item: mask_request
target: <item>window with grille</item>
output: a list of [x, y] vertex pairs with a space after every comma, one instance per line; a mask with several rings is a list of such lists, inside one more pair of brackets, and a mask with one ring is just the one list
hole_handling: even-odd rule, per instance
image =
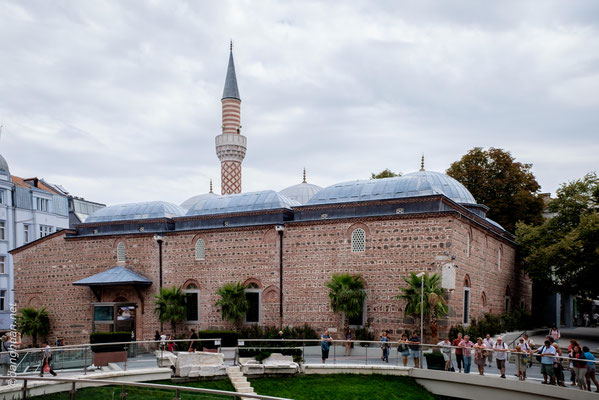
[[117, 261], [122, 262], [124, 262], [126, 259], [126, 249], [124, 243], [120, 242], [117, 246]]
[[52, 226], [40, 225], [39, 229], [40, 233], [40, 238], [50, 235], [52, 232]]
[[203, 239], [199, 239], [196, 241], [195, 248], [195, 259], [198, 260], [204, 260], [205, 258], [205, 243]]
[[365, 232], [362, 228], [357, 228], [352, 232], [351, 243], [351, 248], [352, 252], [364, 252], [365, 250]]

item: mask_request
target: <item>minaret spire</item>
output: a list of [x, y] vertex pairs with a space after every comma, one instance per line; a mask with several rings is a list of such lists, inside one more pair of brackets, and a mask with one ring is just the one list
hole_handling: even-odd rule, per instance
[[303, 171], [303, 182], [301, 183], [307, 183], [306, 178], [306, 169], [304, 166]]
[[422, 154], [421, 159], [421, 166], [420, 171], [425, 171], [424, 166], [424, 154]]
[[218, 157], [221, 162], [221, 195], [241, 193], [242, 183], [241, 165], [246, 153], [247, 144], [247, 140], [245, 136], [241, 135], [241, 112], [240, 107], [241, 101], [238, 88], [232, 50], [232, 40], [230, 43], [230, 53], [222, 99], [222, 131], [220, 135], [216, 136], [216, 152]]

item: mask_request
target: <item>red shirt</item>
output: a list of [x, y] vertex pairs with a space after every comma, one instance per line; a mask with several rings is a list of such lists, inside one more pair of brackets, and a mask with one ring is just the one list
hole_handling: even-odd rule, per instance
[[[452, 342], [452, 346], [457, 347], [462, 340], [463, 339], [456, 339]], [[463, 353], [463, 352], [462, 348], [459, 348], [459, 347], [455, 349], [455, 354], [458, 355], [462, 355]]]

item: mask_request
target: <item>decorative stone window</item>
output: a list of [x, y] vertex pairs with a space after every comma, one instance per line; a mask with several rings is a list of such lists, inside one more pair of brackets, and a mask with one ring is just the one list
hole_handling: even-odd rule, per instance
[[468, 276], [466, 276], [464, 282], [464, 287], [463, 304], [464, 308], [463, 309], [463, 323], [464, 325], [468, 325], [470, 321], [470, 294], [471, 296], [470, 289], [470, 280]]
[[195, 248], [195, 259], [198, 260], [204, 260], [205, 258], [205, 242], [203, 239], [199, 239], [196, 241]]
[[200, 291], [198, 287], [195, 283], [190, 283], [186, 285], [183, 291], [186, 297], [186, 323], [199, 323], [200, 319]]
[[497, 266], [499, 272], [501, 269], [501, 265], [502, 251], [501, 246], [499, 249], [498, 247], [497, 258]]
[[125, 245], [123, 242], [119, 242], [117, 246], [117, 262], [125, 262], [126, 260], [126, 250]]
[[248, 302], [248, 310], [245, 316], [245, 323], [250, 324], [260, 324], [261, 318], [261, 291], [256, 283], [252, 282], [247, 285], [247, 289], [245, 291], [246, 299]]
[[481, 303], [483, 308], [486, 308], [487, 306], [487, 298], [485, 293], [483, 290], [481, 297]]
[[352, 232], [351, 239], [351, 251], [354, 252], [364, 252], [365, 250], [365, 241], [366, 237], [365, 232], [362, 228], [357, 228]]
[[471, 251], [471, 237], [472, 235], [470, 231], [467, 232], [466, 243], [466, 256], [469, 257], [470, 257]]

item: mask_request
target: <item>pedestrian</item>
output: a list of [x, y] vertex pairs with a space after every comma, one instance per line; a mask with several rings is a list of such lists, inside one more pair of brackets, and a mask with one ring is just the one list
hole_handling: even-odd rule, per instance
[[549, 336], [553, 338], [555, 343], [559, 343], [560, 336], [561, 336], [560, 332], [557, 328], [555, 324], [554, 324], [550, 330], [548, 336]]
[[554, 365], [553, 363], [555, 377], [556, 381], [559, 386], [565, 387], [564, 379], [563, 366], [561, 362], [562, 351], [559, 345], [555, 341], [553, 337], [549, 336], [547, 338], [556, 351], [556, 356], [554, 360]]
[[573, 365], [576, 377], [576, 381], [579, 389], [584, 390], [586, 389], [585, 377], [587, 364], [585, 355], [579, 345], [575, 345], [572, 351]]
[[420, 367], [420, 347], [419, 345], [421, 340], [416, 331], [414, 331], [408, 340], [411, 356], [413, 360], [415, 369]]
[[385, 331], [383, 331], [380, 340], [381, 340], [382, 358], [383, 361], [388, 363], [389, 361], [389, 349], [390, 347], [388, 333]]
[[506, 378], [505, 373], [505, 365], [507, 358], [507, 353], [510, 349], [508, 347], [501, 337], [497, 337], [493, 350], [495, 352], [494, 356], [496, 360], [496, 365], [499, 370], [501, 374], [501, 378]]
[[345, 331], [345, 341], [346, 339], [345, 345], [345, 349], [344, 356], [349, 356], [351, 355], [352, 345], [352, 335], [351, 330], [348, 326]]
[[585, 327], [589, 327], [590, 325], [590, 317], [588, 313], [584, 313], [583, 315], [584, 325]]
[[569, 369], [571, 373], [570, 378], [571, 386], [575, 386], [577, 385], [576, 380], [576, 373], [571, 358], [573, 358], [573, 350], [575, 346], [579, 346], [578, 342], [574, 339], [570, 339], [568, 349], [568, 357], [570, 358], [569, 363]]
[[176, 348], [175, 342], [173, 342], [174, 338], [172, 335], [169, 335], [168, 340], [167, 346], [167, 350], [170, 352], [174, 352]]
[[192, 328], [190, 338], [189, 338], [191, 342], [189, 347], [188, 352], [193, 353], [195, 353], [197, 349], [198, 345], [198, 338], [199, 338], [195, 331], [196, 330]]
[[486, 347], [483, 342], [483, 339], [479, 337], [478, 339], [477, 337], [477, 342], [474, 346], [475, 352], [475, 363], [477, 366], [480, 375], [484, 375], [484, 371], [486, 356], [485, 358]]
[[452, 369], [451, 352], [452, 351], [451, 346], [451, 342], [448, 338], [444, 338], [446, 339], [442, 341], [437, 344], [440, 348], [445, 362], [445, 371], [449, 371]]
[[408, 342], [408, 338], [406, 334], [405, 333], [401, 335], [401, 340], [399, 341], [398, 352], [401, 353], [402, 360], [404, 368], [405, 367], [407, 367], [408, 362], [408, 358], [410, 354], [410, 352], [409, 348], [407, 344]]
[[516, 346], [517, 358], [518, 374], [519, 380], [525, 381], [526, 379], [527, 368], [530, 361], [530, 355], [531, 349], [530, 347], [523, 337], [519, 338], [519, 342]]
[[52, 361], [53, 357], [51, 348], [45, 339], [42, 343], [42, 354], [41, 371], [39, 375], [41, 378], [45, 374], [43, 373], [48, 372], [54, 376], [58, 375], [52, 370]]
[[[2, 376], [7, 376], [11, 362], [10, 355], [10, 344], [8, 335], [3, 335], [1, 338], [1, 346], [0, 350], [2, 353], [0, 356], [0, 365], [2, 373]], [[7, 385], [6, 378], [4, 378], [1, 385]]]
[[159, 342], [161, 337], [161, 335], [159, 331], [157, 329], [155, 332], [154, 341]]
[[493, 351], [492, 351], [494, 344], [494, 342], [490, 334], [487, 334], [485, 338], [483, 339], [483, 343], [485, 346], [487, 350], [486, 355], [487, 353], [487, 359], [488, 367], [492, 367], [493, 355]]
[[587, 346], [584, 346], [582, 350], [587, 361], [586, 372], [585, 376], [586, 380], [587, 390], [591, 392], [591, 379], [596, 387], [595, 392], [599, 393], [599, 385], [595, 376], [596, 372], [595, 359], [594, 355], [592, 354]]
[[[544, 345], [540, 348], [534, 352], [541, 355], [541, 371], [544, 379], [543, 384], [555, 384], [555, 378], [553, 365], [554, 359], [557, 353], [556, 349], [552, 346], [550, 340], [545, 340]], [[548, 378], [551, 380], [548, 382]]]
[[459, 347], [462, 349], [464, 366], [464, 373], [469, 375], [472, 361], [472, 355], [471, 348], [473, 347], [474, 343], [470, 341], [469, 335], [465, 335], [462, 341], [460, 342]]
[[457, 366], [460, 374], [462, 371], [462, 365], [464, 360], [463, 357], [463, 352], [459, 345], [462, 340], [462, 333], [458, 333], [456, 338], [452, 343], [452, 345], [455, 349], [455, 353]]
[[532, 338], [529, 338], [529, 335], [526, 333], [524, 333], [523, 336], [525, 342], [527, 343], [531, 350], [534, 350], [535, 346], [535, 344]]
[[332, 338], [328, 330], [325, 330], [323, 334], [321, 336], [321, 347], [322, 359], [322, 363], [325, 364], [326, 360], [327, 358], [328, 360], [330, 346], [332, 342]]

